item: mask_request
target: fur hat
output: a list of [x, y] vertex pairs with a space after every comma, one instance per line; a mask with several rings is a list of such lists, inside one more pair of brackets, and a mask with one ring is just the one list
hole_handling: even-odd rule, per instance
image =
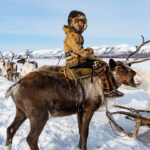
[[74, 29], [78, 32], [79, 32], [79, 29], [77, 22], [78, 20], [82, 20], [84, 22], [84, 26], [82, 30], [81, 32], [80, 30], [81, 34], [87, 27], [87, 20], [85, 14], [83, 12], [75, 10], [74, 10], [72, 11], [71, 11], [68, 17], [68, 24], [70, 27]]

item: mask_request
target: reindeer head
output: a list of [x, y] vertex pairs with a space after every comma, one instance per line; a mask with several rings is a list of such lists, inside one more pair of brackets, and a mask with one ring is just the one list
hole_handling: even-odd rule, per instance
[[20, 60], [17, 60], [17, 64], [18, 63], [24, 64], [26, 62], [26, 58], [17, 58]]
[[127, 86], [136, 87], [140, 85], [142, 81], [142, 78], [134, 71], [127, 65], [124, 62], [120, 61], [115, 61], [112, 59], [110, 59], [109, 64], [110, 67], [113, 75], [118, 86], [122, 85], [122, 84]]
[[21, 54], [20, 56], [19, 54], [17, 62], [18, 63], [24, 64], [27, 60], [28, 57], [23, 58]]
[[0, 64], [4, 67], [5, 66], [5, 62], [2, 60], [0, 60]]
[[18, 59], [20, 59], [16, 62], [18, 63], [22, 63], [23, 65], [26, 61], [27, 63], [27, 60], [32, 52], [33, 51], [27, 50], [26, 49], [25, 55], [26, 53], [26, 57], [23, 58], [22, 55], [19, 55]]
[[[132, 70], [129, 66], [131, 66], [131, 64], [142, 62], [148, 60], [150, 60], [150, 57], [146, 58], [145, 58], [141, 60], [134, 59], [133, 61], [129, 61], [129, 58], [140, 50], [142, 46], [143, 46], [148, 43], [150, 43], [150, 40], [146, 41], [145, 41], [143, 36], [141, 34], [142, 40], [142, 44], [138, 46], [135, 46], [136, 50], [127, 56], [126, 60], [124, 61], [118, 61], [116, 62], [112, 59], [111, 58], [109, 64], [116, 81], [117, 81], [117, 84], [121, 85], [122, 83], [124, 87], [131, 85], [129, 86], [134, 87], [136, 87], [142, 83], [142, 79], [136, 72]], [[127, 86], [124, 86], [125, 85]]]

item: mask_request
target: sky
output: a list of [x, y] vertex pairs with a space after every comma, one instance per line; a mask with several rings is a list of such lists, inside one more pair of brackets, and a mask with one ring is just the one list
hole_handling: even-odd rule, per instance
[[141, 33], [145, 38], [145, 40], [150, 40], [150, 0], [0, 0], [0, 51], [10, 51], [10, 50], [18, 52], [28, 49], [33, 50], [48, 49], [63, 48], [63, 42], [65, 37], [65, 33], [62, 29], [63, 25], [67, 25], [67, 18], [71, 10], [78, 10], [83, 11], [87, 16], [88, 26], [85, 32], [84, 30], [83, 36], [85, 40], [84, 47], [98, 46], [105, 45], [113, 45], [128, 44], [132, 46], [141, 44]]

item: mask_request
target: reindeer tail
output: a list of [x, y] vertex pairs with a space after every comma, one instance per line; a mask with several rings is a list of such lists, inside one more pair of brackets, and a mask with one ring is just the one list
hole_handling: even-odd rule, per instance
[[13, 92], [16, 88], [18, 84], [16, 82], [15, 84], [9, 87], [6, 92], [5, 99], [7, 99], [11, 96]]

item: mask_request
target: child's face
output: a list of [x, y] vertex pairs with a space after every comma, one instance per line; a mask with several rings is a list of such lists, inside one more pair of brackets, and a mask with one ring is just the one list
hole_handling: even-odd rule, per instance
[[84, 27], [84, 22], [81, 20], [78, 21], [78, 25], [80, 32]]

